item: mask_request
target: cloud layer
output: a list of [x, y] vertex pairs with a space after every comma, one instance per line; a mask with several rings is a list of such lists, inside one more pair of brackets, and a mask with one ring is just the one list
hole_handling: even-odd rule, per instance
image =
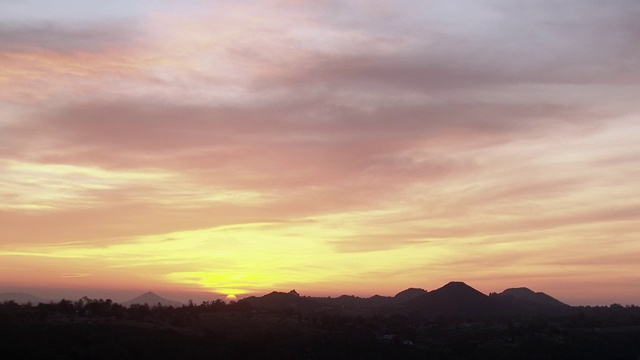
[[[570, 302], [631, 302], [638, 294], [637, 279], [638, 230], [632, 225], [640, 219], [640, 194], [634, 180], [639, 176], [640, 131], [638, 46], [640, 7], [633, 1], [602, 3], [527, 1], [517, 5], [498, 0], [479, 3], [286, 1], [196, 3], [184, 8], [171, 3], [141, 6], [133, 19], [123, 11], [121, 19], [78, 13], [74, 19], [0, 21], [0, 250], [5, 286], [87, 286], [96, 282], [133, 288], [146, 282], [187, 290], [199, 287], [223, 293], [247, 293], [287, 287], [330, 294], [348, 291], [394, 293], [408, 286], [434, 287], [453, 279], [467, 280], [487, 292], [513, 286], [535, 286]], [[608, 287], [618, 298], [601, 297]]]

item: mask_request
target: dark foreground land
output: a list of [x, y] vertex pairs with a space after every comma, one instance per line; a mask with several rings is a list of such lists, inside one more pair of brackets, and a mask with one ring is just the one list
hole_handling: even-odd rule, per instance
[[0, 304], [0, 354], [3, 359], [207, 359], [222, 358], [245, 359], [539, 359], [640, 359], [640, 307], [615, 305], [604, 307], [571, 307], [559, 313], [485, 314], [436, 316], [387, 308], [359, 310], [326, 306], [305, 312], [290, 306], [279, 309], [260, 309], [246, 303], [226, 304], [220, 301], [177, 307], [135, 305], [127, 308], [107, 300], [84, 299], [74, 302], [68, 301], [30, 306], [7, 302]]

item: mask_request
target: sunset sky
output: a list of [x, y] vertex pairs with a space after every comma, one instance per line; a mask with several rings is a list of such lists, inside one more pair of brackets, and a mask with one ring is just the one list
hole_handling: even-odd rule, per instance
[[633, 0], [478, 0], [373, 0], [156, 1], [0, 0], [0, 292], [21, 291], [39, 294], [60, 290], [174, 294], [251, 295], [295, 289], [303, 295], [392, 295], [410, 286], [432, 290], [452, 280], [461, 280], [485, 293], [523, 286], [549, 294], [569, 304], [640, 304], [640, 42], [640, 2]]

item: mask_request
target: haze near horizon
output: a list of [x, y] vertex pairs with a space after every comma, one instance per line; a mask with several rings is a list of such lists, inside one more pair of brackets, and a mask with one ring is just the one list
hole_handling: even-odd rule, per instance
[[485, 293], [523, 286], [544, 292], [570, 304], [640, 303], [640, 186], [640, 46], [640, 3], [633, 1], [444, 1], [309, 1], [305, 0], [223, 1], [70, 1], [0, 1], [0, 291], [68, 289], [83, 291], [205, 293], [221, 296], [295, 290], [307, 295], [392, 295], [408, 287], [436, 288], [451, 280], [462, 280]]

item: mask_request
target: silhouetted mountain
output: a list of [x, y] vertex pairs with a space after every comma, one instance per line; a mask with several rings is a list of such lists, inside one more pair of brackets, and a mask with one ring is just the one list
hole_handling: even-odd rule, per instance
[[[325, 306], [305, 313], [300, 307], [316, 305], [317, 298], [300, 297], [296, 292], [275, 293], [252, 299], [261, 304], [272, 300], [277, 306], [292, 304], [282, 310], [262, 310], [216, 300], [177, 309], [154, 307], [148, 308], [115, 306], [110, 300], [62, 301], [35, 307], [0, 302], [0, 346], [2, 357], [8, 359], [86, 358], [125, 359], [148, 358], [156, 360], [228, 358], [235, 359], [463, 359], [637, 359], [640, 352], [640, 307], [615, 304], [608, 306], [569, 307], [565, 310], [545, 307], [530, 307], [533, 302], [512, 296], [493, 293], [487, 297], [463, 283], [451, 283], [431, 293], [424, 292], [413, 300], [421, 300], [420, 307], [413, 308], [384, 296], [365, 298], [344, 295], [338, 299], [355, 303], [387, 303], [382, 307], [354, 311]], [[464, 305], [461, 313], [446, 309], [442, 303], [445, 299], [455, 306]], [[531, 290], [515, 289], [505, 293], [526, 294]], [[485, 300], [492, 304], [483, 309]]]
[[19, 304], [23, 304], [30, 303], [34, 305], [41, 303], [47, 303], [51, 300], [46, 300], [42, 298], [30, 294], [22, 293], [0, 293], [0, 302], [13, 301]]
[[393, 298], [379, 295], [375, 295], [368, 298], [364, 298], [351, 295], [342, 295], [335, 298], [330, 297], [326, 298], [318, 297], [313, 299], [325, 306], [329, 306], [335, 308], [350, 309], [357, 310], [381, 308], [381, 307], [393, 305]]
[[338, 308], [361, 308], [366, 306], [366, 298], [363, 298], [352, 295], [343, 295], [334, 298], [330, 297], [322, 297], [314, 298], [316, 301], [326, 306]]
[[422, 312], [429, 315], [477, 315], [486, 314], [498, 311], [498, 305], [491, 301], [488, 296], [469, 286], [463, 282], [451, 282], [440, 288], [417, 297], [407, 303], [406, 305], [415, 306]]
[[320, 308], [321, 304], [311, 298], [305, 297], [301, 297], [294, 289], [288, 293], [282, 292], [272, 292], [266, 295], [259, 297], [251, 296], [238, 301], [238, 305], [247, 304], [257, 309], [272, 310], [280, 310], [293, 309], [303, 311], [307, 311]]
[[335, 298], [327, 297], [302, 297], [294, 291], [288, 293], [280, 292], [275, 292], [259, 297], [251, 297], [240, 300], [238, 304], [246, 304], [256, 309], [265, 310], [295, 310], [299, 311], [330, 310], [347, 311], [353, 313], [377, 311], [381, 310], [403, 312], [416, 310], [420, 313], [427, 316], [452, 316], [463, 315], [482, 316], [494, 314], [502, 314], [531, 313], [543, 311], [558, 312], [570, 307], [544, 293], [536, 293], [526, 288], [509, 289], [500, 294], [493, 294], [488, 296], [462, 282], [451, 282], [440, 288], [429, 292], [423, 289], [415, 288], [406, 289], [392, 297], [376, 295], [368, 298], [364, 298], [351, 295], [343, 295]]
[[535, 304], [539, 306], [548, 307], [562, 307], [566, 308], [568, 306], [560, 301], [542, 292], [535, 292], [525, 287], [521, 287], [519, 288], [512, 288], [504, 290], [502, 293], [496, 295], [496, 297], [511, 301], [513, 303], [518, 303], [524, 305], [527, 303]]
[[423, 289], [419, 288], [409, 288], [400, 292], [394, 296], [394, 302], [397, 303], [402, 303], [407, 302], [414, 299], [427, 293], [427, 291]]
[[442, 287], [427, 293], [432, 296], [435, 296], [451, 298], [473, 298], [477, 300], [481, 299], [485, 299], [487, 296], [479, 291], [470, 286], [463, 282], [456, 281], [452, 281]]
[[152, 292], [148, 292], [130, 300], [122, 303], [123, 306], [129, 306], [135, 304], [147, 304], [150, 306], [154, 306], [159, 303], [163, 306], [168, 306], [179, 307], [183, 305], [182, 303], [175, 301], [169, 300], [158, 295]]

